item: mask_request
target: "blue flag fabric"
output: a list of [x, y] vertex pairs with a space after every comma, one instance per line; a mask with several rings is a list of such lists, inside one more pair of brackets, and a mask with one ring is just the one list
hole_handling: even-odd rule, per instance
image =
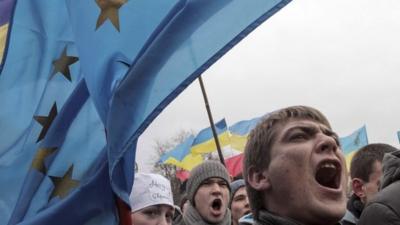
[[177, 161], [181, 161], [190, 153], [190, 149], [194, 140], [194, 136], [192, 135], [191, 135], [182, 143], [177, 146], [173, 149], [167, 152], [160, 157], [160, 161], [163, 162], [164, 162], [167, 160], [171, 157], [177, 160]]
[[[193, 146], [201, 144], [210, 140], [213, 140], [214, 137], [212, 132], [212, 128], [210, 127], [209, 127], [201, 130], [197, 135], [193, 142]], [[217, 135], [219, 135], [227, 131], [227, 125], [225, 119], [223, 119], [215, 123], [215, 127]]]
[[345, 137], [341, 137], [339, 140], [341, 145], [341, 147], [345, 155], [347, 155], [352, 152], [357, 150], [362, 147], [368, 144], [368, 139], [367, 134], [366, 127], [364, 124], [364, 126], [358, 129], [351, 134]]
[[289, 0], [220, 1], [208, 0], [128, 1], [124, 0], [110, 1], [99, 0], [87, 1], [72, 0], [58, 1], [36, 0], [17, 0], [13, 18], [10, 22], [9, 36], [0, 73], [0, 127], [4, 132], [0, 133], [0, 182], [7, 185], [0, 186], [0, 224], [118, 224], [114, 202], [114, 193], [127, 203], [133, 180], [135, 155], [137, 138], [151, 122], [176, 96], [213, 63], [261, 23], [289, 2]]
[[138, 54], [126, 76], [121, 82], [118, 88], [114, 93], [108, 118], [107, 127], [109, 140], [108, 147], [113, 189], [127, 202], [129, 193], [122, 194], [127, 188], [123, 186], [131, 182], [121, 181], [122, 177], [118, 171], [124, 171], [121, 159], [135, 147], [134, 143], [142, 132], [165, 107], [195, 79], [217, 60], [259, 25], [287, 4], [290, 0], [254, 0], [250, 1], [242, 0], [238, 1], [222, 0], [189, 0], [172, 16], [168, 17], [169, 20], [164, 22], [165, 26], [157, 31], [147, 44], [147, 48]]
[[229, 127], [229, 131], [233, 134], [235, 134], [243, 136], [248, 135], [251, 130], [259, 123], [262, 118], [263, 117], [258, 117], [248, 120], [244, 120], [240, 121]]

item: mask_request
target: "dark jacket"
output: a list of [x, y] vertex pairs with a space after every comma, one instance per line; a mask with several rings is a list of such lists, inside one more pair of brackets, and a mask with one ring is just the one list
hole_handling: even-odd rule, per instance
[[343, 225], [356, 225], [358, 221], [364, 207], [364, 205], [361, 201], [359, 197], [354, 194], [352, 194], [352, 195], [348, 201], [347, 204], [347, 208], [345, 216], [342, 218], [341, 223]]
[[363, 211], [358, 224], [361, 225], [376, 225], [374, 224], [384, 225], [388, 224], [393, 225], [400, 225], [400, 157], [400, 150], [389, 154], [385, 154], [383, 161], [383, 173], [384, 173], [381, 186], [381, 189], [378, 193], [367, 205]]
[[[302, 225], [302, 224], [296, 221], [286, 218], [280, 217], [276, 215], [274, 215], [264, 210], [260, 210], [262, 211], [259, 211], [259, 215], [257, 219], [255, 219], [255, 221], [254, 225]], [[337, 225], [340, 225], [338, 222]]]
[[262, 210], [257, 213], [259, 213], [258, 218], [254, 218], [255, 222], [254, 225], [301, 225], [301, 224], [296, 222], [293, 220], [277, 216], [277, 215], [272, 214], [265, 210]]

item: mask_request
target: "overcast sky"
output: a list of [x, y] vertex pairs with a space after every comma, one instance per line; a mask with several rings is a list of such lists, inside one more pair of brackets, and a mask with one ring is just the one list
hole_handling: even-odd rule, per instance
[[[291, 105], [306, 105], [318, 108], [327, 116], [336, 132], [341, 136], [347, 135], [365, 124], [370, 142], [384, 142], [400, 147], [396, 134], [400, 127], [400, 0], [373, 1], [369, 0], [298, 0], [292, 2], [260, 26], [204, 73], [203, 78], [215, 122], [225, 117], [228, 126], [238, 121], [260, 116], [267, 112]], [[148, 163], [154, 159], [153, 149], [156, 140], [167, 140], [182, 130], [192, 130], [197, 131], [210, 125], [197, 79], [164, 110], [139, 139], [136, 157], [139, 167], [143, 171], [149, 171]]]

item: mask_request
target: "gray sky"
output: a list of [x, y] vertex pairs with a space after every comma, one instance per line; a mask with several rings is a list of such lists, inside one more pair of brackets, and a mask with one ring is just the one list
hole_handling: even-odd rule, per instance
[[[215, 121], [225, 118], [229, 126], [238, 121], [259, 116], [276, 109], [292, 105], [308, 105], [318, 108], [327, 116], [336, 132], [341, 136], [346, 136], [366, 123], [369, 141], [388, 143], [400, 147], [396, 134], [400, 127], [400, 43], [400, 0], [373, 1], [369, 0], [298, 0], [292, 2], [260, 26], [203, 74], [203, 80], [205, 84], [213, 116]], [[154, 160], [153, 146], [156, 140], [167, 140], [175, 135], [181, 130], [192, 130], [196, 131], [209, 126], [208, 118], [197, 79], [164, 110], [139, 139], [136, 159], [141, 170], [149, 171], [149, 163]]]

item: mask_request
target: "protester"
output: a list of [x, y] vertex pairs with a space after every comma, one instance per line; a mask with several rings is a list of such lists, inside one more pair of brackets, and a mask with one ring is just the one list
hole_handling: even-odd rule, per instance
[[186, 191], [189, 202], [187, 209], [183, 211], [183, 216], [175, 220], [173, 224], [184, 225], [206, 225], [210, 224], [221, 225], [231, 225], [231, 214], [228, 206], [230, 197], [229, 176], [227, 171], [223, 165], [216, 161], [209, 160], [204, 162], [193, 169], [186, 185]]
[[379, 189], [381, 176], [382, 176], [382, 162], [384, 154], [395, 151], [397, 149], [392, 146], [385, 144], [376, 143], [367, 145], [358, 150], [352, 159], [350, 167], [351, 184], [353, 193], [347, 203], [347, 210], [342, 222], [343, 225], [356, 225], [365, 205], [375, 196]]
[[158, 174], [144, 173], [136, 173], [132, 190], [129, 198], [130, 202], [132, 225], [171, 225], [174, 212], [173, 196], [172, 195], [170, 182], [164, 177]]
[[376, 195], [366, 206], [366, 207], [361, 215], [359, 222], [356, 224], [363, 225], [400, 225], [400, 200], [399, 196], [400, 190], [400, 151], [396, 151], [391, 153], [385, 154], [383, 161], [383, 177], [381, 185], [381, 189]]
[[240, 180], [236, 180], [230, 184], [231, 190], [231, 197], [230, 206], [232, 217], [232, 224], [234, 225], [238, 225], [239, 223], [239, 219], [250, 212], [250, 207], [249, 205], [247, 193], [244, 180], [242, 179], [238, 179]]
[[346, 186], [347, 182], [345, 160], [339, 145], [338, 136], [332, 131], [329, 123], [323, 114], [314, 108], [303, 106], [292, 106], [271, 113], [253, 129], [249, 136], [244, 155], [244, 175], [251, 208], [256, 224], [261, 225], [301, 224], [306, 225], [330, 225], [337, 224], [344, 214], [346, 207]]

